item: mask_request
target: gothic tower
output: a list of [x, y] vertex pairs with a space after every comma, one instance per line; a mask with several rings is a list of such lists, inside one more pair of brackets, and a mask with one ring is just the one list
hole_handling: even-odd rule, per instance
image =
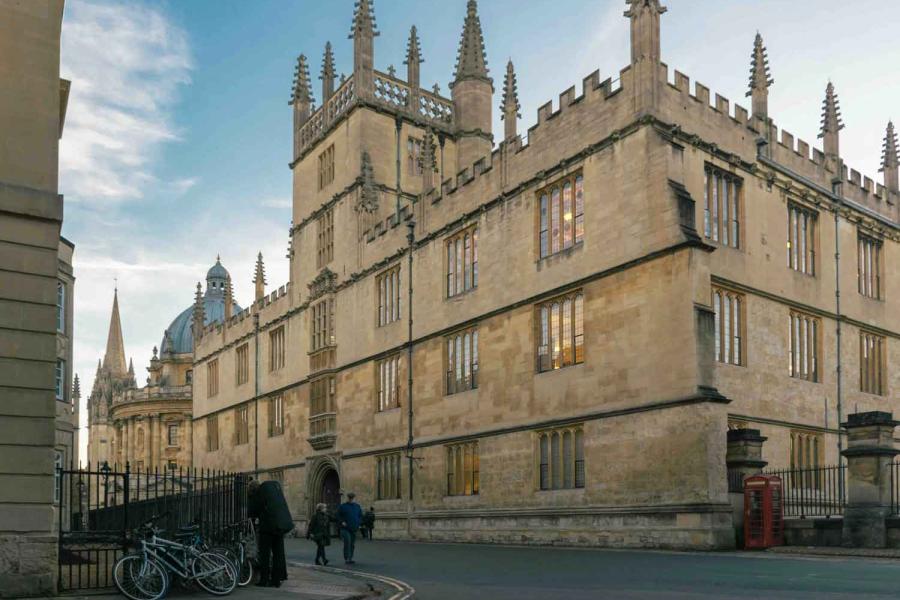
[[479, 159], [490, 155], [493, 143], [492, 128], [492, 105], [493, 83], [488, 73], [483, 36], [476, 0], [469, 0], [458, 52], [454, 81], [450, 84], [458, 137], [457, 172], [465, 168], [471, 168], [472, 164]]

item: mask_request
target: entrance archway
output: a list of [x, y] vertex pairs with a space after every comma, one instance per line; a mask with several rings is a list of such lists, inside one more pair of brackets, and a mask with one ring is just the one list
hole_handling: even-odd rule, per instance
[[341, 501], [340, 484], [339, 474], [333, 469], [329, 469], [323, 476], [319, 492], [319, 502], [326, 504], [329, 514], [335, 514]]

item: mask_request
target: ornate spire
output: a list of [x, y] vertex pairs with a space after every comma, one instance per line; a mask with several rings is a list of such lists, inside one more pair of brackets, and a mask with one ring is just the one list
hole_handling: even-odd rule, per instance
[[205, 322], [205, 309], [201, 283], [198, 281], [196, 289], [193, 313], [193, 339], [195, 347], [202, 336], [203, 329]]
[[626, 0], [628, 8], [623, 15], [631, 20], [631, 52], [633, 65], [646, 60], [653, 62], [659, 62], [660, 56], [660, 15], [666, 12], [667, 8], [660, 4], [660, 0]]
[[488, 79], [488, 73], [483, 36], [480, 20], [477, 11], [477, 0], [468, 0], [467, 7], [467, 12], [460, 41], [454, 78], [454, 83], [471, 78]]
[[516, 121], [520, 116], [519, 111], [521, 107], [519, 103], [517, 91], [517, 81], [513, 63], [510, 58], [507, 64], [504, 82], [504, 93], [500, 108], [502, 112], [501, 118], [505, 121], [505, 139], [508, 140], [517, 136], [516, 127]]
[[324, 105], [334, 92], [335, 73], [333, 52], [331, 42], [326, 42], [323, 58], [322, 69], [320, 76], [322, 83], [322, 104]]
[[73, 399], [76, 403], [81, 397], [80, 382], [78, 375], [79, 374], [75, 374], [73, 383], [72, 394]]
[[357, 212], [374, 213], [378, 208], [378, 192], [374, 177], [374, 171], [370, 156], [367, 151], [363, 151], [361, 158], [361, 170], [359, 178], [361, 182], [359, 198], [355, 207]]
[[882, 165], [880, 171], [884, 173], [884, 186], [894, 193], [900, 191], [900, 158], [898, 158], [898, 146], [897, 135], [894, 129], [893, 123], [889, 121], [887, 126], [883, 148]]
[[436, 155], [436, 147], [432, 130], [426, 127], [423, 139], [421, 150], [418, 159], [418, 165], [423, 173], [429, 171], [434, 172], [437, 170]]
[[114, 299], [108, 334], [107, 346], [105, 356], [103, 360], [103, 367], [113, 375], [125, 376], [127, 370], [119, 308], [116, 289], [114, 292]]
[[[841, 116], [837, 93], [835, 93], [833, 84], [829, 81], [826, 88], [826, 94], [823, 104], [821, 124], [821, 131], [818, 137], [823, 139], [823, 149], [826, 156], [834, 160], [839, 159], [839, 131], [844, 128]], [[836, 170], [836, 165], [833, 165], [833, 170]]]
[[128, 373], [131, 378], [134, 378], [134, 374], [133, 359], [129, 359], [129, 362]]
[[224, 295], [224, 318], [226, 322], [233, 316], [233, 292], [230, 274], [226, 276]]
[[300, 54], [298, 57], [294, 75], [292, 95], [288, 105], [297, 105], [302, 109], [304, 104], [311, 105], [314, 101], [311, 90], [309, 68], [305, 54]]
[[407, 82], [413, 90], [418, 90], [420, 83], [420, 64], [425, 62], [421, 55], [421, 49], [416, 26], [412, 25], [408, 41], [406, 59], [404, 62], [407, 66]]
[[830, 133], [837, 134], [844, 126], [840, 110], [838, 97], [834, 90], [833, 83], [829, 81], [826, 88], [826, 95], [823, 102], [820, 138]]
[[751, 96], [755, 90], [767, 90], [774, 82], [771, 76], [766, 47], [764, 46], [761, 34], [757, 32], [755, 37], [753, 50], [751, 56], [751, 67], [749, 85], [749, 89], [746, 95]]
[[262, 253], [259, 251], [256, 263], [253, 282], [255, 287], [255, 300], [258, 301], [265, 295], [265, 286], [266, 282], [265, 275], [265, 270]]
[[369, 0], [356, 0], [354, 10], [353, 22], [349, 38], [354, 39], [361, 35], [376, 36], [381, 35], [377, 30], [373, 9], [373, 2]]

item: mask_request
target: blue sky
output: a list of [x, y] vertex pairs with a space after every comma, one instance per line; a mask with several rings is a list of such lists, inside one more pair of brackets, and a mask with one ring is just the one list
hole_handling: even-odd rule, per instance
[[[67, 0], [63, 27], [62, 76], [74, 80], [61, 151], [60, 188], [66, 199], [63, 233], [76, 244], [75, 366], [86, 398], [105, 345], [114, 281], [117, 277], [127, 356], [134, 359], [139, 385], [146, 379], [146, 365], [167, 324], [192, 301], [193, 287], [220, 254], [234, 281], [237, 301], [244, 306], [252, 294], [251, 279], [256, 252], [264, 252], [270, 288], [287, 282], [286, 250], [290, 211], [291, 112], [287, 104], [296, 56], [302, 52], [309, 57], [319, 99], [318, 75], [325, 41], [334, 44], [338, 72], [350, 73], [352, 0], [196, 0], [162, 1]], [[746, 92], [753, 36], [759, 29], [767, 46], [775, 83], [770, 92], [770, 112], [777, 124], [815, 145], [824, 87], [830, 77], [839, 95], [847, 128], [842, 133], [842, 152], [848, 165], [876, 179], [886, 120], [900, 117], [900, 47], [895, 36], [900, 20], [900, 3], [878, 0], [668, 0], [662, 23], [662, 60], [748, 109]], [[602, 79], [615, 77], [628, 60], [628, 27], [623, 0], [482, 0], [479, 4], [489, 65], [498, 92], [508, 57], [516, 64], [523, 116], [520, 131], [535, 123], [536, 108], [574, 84], [579, 92], [582, 78], [598, 68]], [[376, 40], [376, 69], [394, 65], [402, 75], [409, 26], [417, 25], [423, 48], [422, 83], [429, 88], [436, 82], [447, 93], [465, 10], [465, 0], [375, 0], [376, 21], [381, 34]], [[495, 93], [495, 131], [502, 131]]]

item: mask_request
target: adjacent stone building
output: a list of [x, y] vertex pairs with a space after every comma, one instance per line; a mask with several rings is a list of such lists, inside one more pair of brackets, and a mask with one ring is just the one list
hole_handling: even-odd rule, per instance
[[64, 0], [0, 0], [0, 134], [4, 140], [0, 147], [0, 447], [0, 596], [43, 595], [55, 593], [57, 543], [54, 472], [58, 407], [54, 383], [58, 346], [56, 312], [60, 262], [60, 233], [63, 216], [63, 200], [58, 190], [58, 149], [66, 111], [69, 82], [60, 78], [60, 37]]
[[[377, 511], [382, 536], [408, 539], [723, 549], [734, 545], [725, 469], [726, 430], [751, 426], [770, 438], [762, 457], [775, 467], [837, 463], [841, 423], [849, 409], [897, 411], [900, 372], [887, 359], [898, 349], [900, 278], [895, 275], [900, 237], [897, 148], [892, 125], [887, 125], [882, 186], [843, 165], [839, 150], [840, 120], [837, 98], [829, 83], [823, 111], [823, 151], [776, 128], [766, 105], [772, 80], [761, 36], [752, 45], [749, 112], [660, 62], [660, 21], [665, 9], [658, 0], [627, 0], [625, 16], [631, 27], [631, 63], [605, 81], [596, 72], [538, 109], [536, 124], [520, 136], [515, 69], [509, 61], [500, 86], [489, 69], [475, 0], [468, 1], [450, 97], [423, 87], [418, 72], [423, 55], [415, 26], [409, 32], [405, 77], [375, 69], [374, 39], [378, 34], [370, 1], [358, 0], [352, 20], [353, 74], [336, 80], [331, 44], [324, 51], [320, 104], [315, 104], [307, 57], [299, 56], [291, 101], [294, 131], [290, 282], [267, 295], [260, 259], [253, 306], [194, 332], [194, 465], [257, 472], [283, 481], [296, 519], [302, 522], [320, 500], [333, 505], [348, 489]], [[501, 138], [491, 131], [496, 86], [505, 127]]]
[[207, 326], [222, 321], [226, 315], [240, 311], [240, 307], [232, 302], [230, 311], [226, 311], [226, 296], [230, 296], [230, 276], [218, 260], [208, 272], [206, 293], [201, 295], [199, 286], [195, 303], [182, 311], [165, 330], [159, 348], [154, 347], [145, 386], [137, 387], [133, 363], [126, 361], [117, 290], [114, 295], [105, 357], [99, 363], [88, 405], [89, 438], [88, 459], [91, 464], [101, 465], [105, 462], [122, 470], [128, 463], [132, 471], [147, 473], [183, 470], [192, 466], [192, 379], [193, 345], [192, 333], [195, 311]]
[[[56, 359], [55, 384], [56, 416], [55, 465], [60, 468], [78, 467], [80, 397], [80, 385], [77, 375], [73, 375], [74, 325], [74, 289], [75, 279], [73, 267], [74, 244], [61, 236], [58, 248], [58, 280], [56, 286]], [[55, 501], [63, 503], [62, 507], [65, 513], [68, 499], [61, 489], [62, 481], [58, 479], [54, 495]]]

